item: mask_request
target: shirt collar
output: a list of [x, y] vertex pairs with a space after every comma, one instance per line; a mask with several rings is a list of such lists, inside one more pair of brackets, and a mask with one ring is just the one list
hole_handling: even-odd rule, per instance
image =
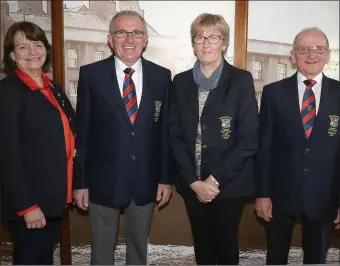
[[[313, 81], [314, 79], [317, 83], [317, 84], [321, 85], [323, 76], [323, 74], [321, 71], [318, 75], [313, 78]], [[303, 80], [304, 82], [307, 78], [299, 72], [298, 71], [297, 77], [298, 75], [298, 81], [299, 83], [303, 83]]]
[[48, 89], [49, 85], [51, 87], [53, 87], [53, 85], [50, 80], [48, 76], [44, 73], [42, 72], [41, 74], [43, 82], [43, 87], [45, 88], [41, 88], [34, 80], [34, 79], [25, 72], [19, 68], [18, 67], [14, 69], [14, 73], [32, 90], [43, 89]]
[[[124, 70], [129, 67], [125, 65], [120, 59], [115, 56], [114, 55], [115, 65], [117, 69], [117, 72], [122, 73], [124, 73]], [[137, 73], [141, 71], [142, 65], [142, 63], [141, 58], [139, 58], [134, 65], [131, 66]]]

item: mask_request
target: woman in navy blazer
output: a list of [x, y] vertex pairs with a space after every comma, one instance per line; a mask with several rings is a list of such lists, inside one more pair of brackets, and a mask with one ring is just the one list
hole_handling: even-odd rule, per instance
[[191, 225], [194, 244], [195, 255], [197, 264], [205, 265], [228, 264], [237, 265], [239, 261], [238, 238], [238, 226], [247, 197], [253, 195], [253, 158], [257, 149], [257, 105], [252, 77], [249, 72], [233, 67], [223, 59], [229, 43], [229, 27], [221, 15], [200, 14], [191, 25], [192, 44], [197, 60], [193, 68], [175, 76], [173, 84], [170, 107], [169, 130], [170, 146], [177, 176], [176, 183], [176, 189], [183, 197]]
[[43, 30], [35, 24], [28, 22], [16, 22], [8, 30], [4, 40], [4, 70], [7, 75], [0, 83], [0, 121], [1, 125], [0, 136], [0, 175], [2, 184], [3, 200], [3, 216], [8, 222], [9, 228], [13, 243], [13, 264], [28, 264], [32, 265], [53, 264], [53, 249], [58, 239], [60, 230], [60, 219], [67, 205], [72, 202], [72, 168], [74, 148], [73, 122], [74, 112], [66, 96], [60, 87], [49, 79], [47, 75], [51, 60], [51, 48]]

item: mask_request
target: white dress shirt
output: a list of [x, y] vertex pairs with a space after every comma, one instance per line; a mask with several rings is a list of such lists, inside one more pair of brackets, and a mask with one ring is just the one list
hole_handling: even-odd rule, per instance
[[[142, 62], [140, 58], [132, 67], [135, 71], [132, 76], [132, 79], [135, 85], [136, 94], [137, 100], [137, 106], [139, 107], [142, 95], [143, 79], [142, 66]], [[125, 75], [124, 70], [129, 67], [127, 66], [119, 59], [115, 56], [114, 58], [117, 77], [119, 87], [121, 95], [123, 95], [123, 84]]]
[[[316, 81], [316, 83], [312, 88], [313, 92], [315, 96], [316, 106], [316, 114], [318, 113], [319, 105], [321, 97], [322, 80], [323, 76], [322, 72], [312, 79]], [[303, 81], [306, 80], [307, 80], [307, 78], [303, 76], [299, 71], [297, 75], [298, 88], [299, 102], [300, 110], [301, 110], [304, 92], [305, 92], [306, 86]]]

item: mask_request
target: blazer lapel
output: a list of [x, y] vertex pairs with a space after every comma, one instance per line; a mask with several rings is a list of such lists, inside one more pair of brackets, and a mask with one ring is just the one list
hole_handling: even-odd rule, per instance
[[58, 104], [61, 108], [68, 119], [70, 128], [73, 134], [75, 135], [75, 113], [71, 104], [67, 97], [61, 88], [58, 84], [52, 81], [51, 81], [53, 85], [52, 88], [50, 85], [50, 89], [58, 103]]
[[194, 132], [193, 136], [196, 136], [198, 122], [199, 120], [199, 112], [198, 91], [198, 87], [194, 80], [193, 75], [192, 77], [193, 73], [191, 70], [191, 76], [187, 87], [186, 94], [185, 102], [186, 104], [186, 109], [189, 111], [185, 114], [189, 117], [188, 118], [189, 123], [186, 125], [191, 128], [189, 128], [189, 132], [193, 133]]
[[230, 69], [229, 65], [225, 60], [224, 63], [223, 68], [220, 79], [216, 88], [211, 91], [210, 92], [203, 108], [202, 115], [201, 117], [206, 116], [209, 111], [214, 109], [213, 106], [218, 102], [224, 101], [228, 91], [230, 88]]
[[329, 83], [329, 79], [324, 75], [323, 74], [322, 85], [320, 100], [318, 112], [315, 120], [312, 132], [309, 139], [311, 139], [313, 135], [317, 135], [318, 131], [321, 130], [325, 130], [323, 126], [323, 125], [327, 125], [329, 122], [329, 118], [328, 107], [332, 105], [332, 98], [330, 92]]
[[293, 120], [292, 122], [296, 124], [298, 128], [298, 130], [303, 138], [306, 138], [302, 121], [300, 108], [299, 99], [298, 89], [297, 78], [297, 73], [294, 74], [294, 75], [287, 79], [283, 85], [284, 94], [286, 94], [288, 101], [288, 108], [284, 109], [288, 111], [291, 110], [292, 118], [293, 116]]
[[[125, 123], [126, 123], [131, 126], [131, 124], [127, 113], [124, 104], [120, 91], [120, 89], [118, 83], [115, 64], [113, 55], [112, 56], [107, 59], [106, 58], [106, 62], [105, 71], [103, 68], [103, 76], [101, 76], [102, 81], [103, 80], [102, 84], [106, 84], [107, 89], [103, 90], [114, 112], [115, 112], [119, 111], [120, 113], [119, 117], [121, 117], [124, 124]], [[115, 107], [118, 106], [118, 108]]]
[[[187, 79], [182, 83], [186, 85], [180, 88], [184, 90], [183, 97], [183, 103], [185, 107], [186, 112], [183, 113], [183, 116], [185, 123], [186, 130], [185, 131], [189, 140], [191, 151], [195, 151], [196, 139], [197, 128], [199, 119], [198, 94], [198, 89], [197, 85], [194, 80], [192, 69], [189, 74]], [[191, 154], [194, 155], [194, 153]]]
[[139, 126], [141, 124], [146, 122], [148, 117], [152, 115], [152, 110], [153, 106], [151, 102], [152, 80], [152, 74], [148, 65], [148, 63], [143, 57], [142, 59], [142, 63], [143, 81], [142, 94], [138, 110], [138, 113], [137, 118], [135, 122], [135, 128]]

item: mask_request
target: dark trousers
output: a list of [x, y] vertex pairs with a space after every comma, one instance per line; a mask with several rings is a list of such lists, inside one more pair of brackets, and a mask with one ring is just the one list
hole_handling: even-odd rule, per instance
[[230, 199], [217, 196], [211, 203], [201, 203], [196, 197], [194, 193], [191, 193], [184, 197], [184, 200], [191, 226], [194, 245], [195, 258], [198, 265], [235, 265], [239, 263], [238, 234], [240, 220], [245, 203], [245, 198], [240, 198]]
[[9, 222], [9, 228], [12, 239], [13, 245], [13, 265], [53, 265], [53, 253], [55, 245], [59, 239], [60, 229], [61, 221], [60, 223], [60, 218], [47, 218], [46, 226], [41, 229], [27, 229], [25, 221], [15, 221]]
[[326, 260], [328, 251], [331, 241], [334, 225], [333, 221], [332, 220], [324, 223], [323, 227], [322, 244], [321, 259], [320, 263], [325, 264], [326, 264]]
[[[289, 251], [291, 244], [293, 228], [295, 220], [295, 217], [284, 215], [278, 215], [273, 217], [272, 221], [266, 223], [267, 252], [267, 265], [280, 265], [287, 264]], [[301, 221], [302, 219], [302, 247], [304, 256], [303, 259], [303, 264], [321, 264], [322, 239], [324, 221], [313, 221], [302, 215]]]

